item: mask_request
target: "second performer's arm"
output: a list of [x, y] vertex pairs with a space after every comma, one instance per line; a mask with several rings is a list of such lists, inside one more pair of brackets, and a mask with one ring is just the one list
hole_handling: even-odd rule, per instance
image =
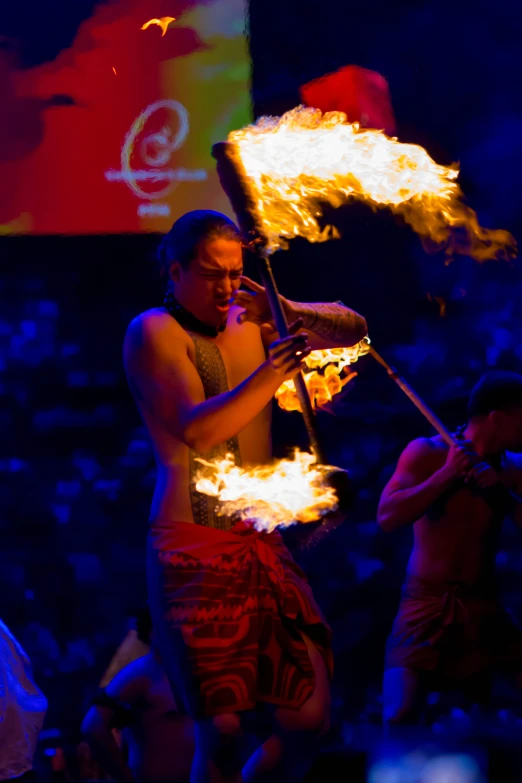
[[446, 461], [440, 466], [435, 465], [436, 453], [433, 442], [429, 439], [421, 438], [410, 443], [401, 455], [396, 470], [382, 493], [377, 513], [377, 519], [380, 526], [384, 531], [392, 531], [402, 526], [414, 523], [424, 515], [428, 510], [452, 485], [456, 480], [465, 478], [478, 458], [469, 441], [461, 441], [451, 446], [447, 453]]

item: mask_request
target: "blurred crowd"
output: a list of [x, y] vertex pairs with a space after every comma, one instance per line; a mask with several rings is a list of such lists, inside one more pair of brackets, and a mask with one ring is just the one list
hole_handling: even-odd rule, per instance
[[[129, 620], [145, 602], [144, 545], [154, 472], [150, 447], [129, 398], [120, 362], [121, 336], [130, 316], [141, 308], [141, 302], [116, 298], [122, 267], [114, 268], [106, 293], [97, 297], [97, 318], [88, 313], [94, 274], [85, 280], [80, 271], [63, 283], [59, 265], [53, 276], [19, 267], [2, 286], [0, 393], [5, 434], [2, 445], [0, 498], [3, 544], [0, 556], [1, 616], [31, 660], [34, 680], [48, 702], [40, 747], [43, 766], [54, 775], [91, 780], [103, 777], [82, 737], [81, 727], [117, 650], [126, 638], [112, 673], [137, 655], [127, 635], [137, 633]], [[322, 539], [314, 548], [295, 553], [310, 578], [316, 597], [333, 628], [336, 672], [333, 688], [334, 729], [337, 743], [348, 744], [352, 725], [380, 724], [380, 692], [384, 645], [398, 602], [411, 533], [407, 528], [389, 537], [379, 532], [375, 519], [378, 497], [407, 441], [430, 432], [429, 426], [369, 356], [356, 365], [357, 375], [334, 407], [335, 415], [320, 413], [320, 425], [330, 461], [350, 470], [358, 497], [346, 523]], [[420, 287], [433, 286], [411, 302], [402, 302], [409, 325], [402, 338], [387, 339], [384, 320], [369, 329], [376, 345], [452, 428], [464, 422], [467, 393], [487, 368], [520, 369], [522, 325], [513, 318], [516, 298], [522, 293], [518, 272], [499, 266], [470, 267], [463, 263], [448, 273], [452, 285], [420, 280]], [[522, 596], [518, 585], [522, 540], [518, 531], [506, 526], [497, 563], [505, 602], [517, 620], [522, 619]], [[274, 423], [275, 448], [279, 454], [304, 438], [298, 414], [276, 411]], [[73, 306], [67, 292], [83, 292], [84, 300]], [[500, 695], [499, 709], [507, 716], [512, 705]]]

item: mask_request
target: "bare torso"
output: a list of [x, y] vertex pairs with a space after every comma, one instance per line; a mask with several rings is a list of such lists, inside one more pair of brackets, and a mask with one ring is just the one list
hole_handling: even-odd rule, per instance
[[[124, 358], [127, 375], [133, 395], [149, 433], [153, 446], [157, 468], [157, 478], [151, 509], [151, 519], [161, 519], [174, 521], [195, 522], [190, 493], [190, 487], [193, 480], [190, 469], [189, 448], [165, 429], [154, 413], [145, 407], [137, 386], [137, 379], [133, 359], [136, 346], [134, 340], [128, 333], [124, 348]], [[141, 318], [162, 318], [173, 339], [185, 341], [188, 357], [197, 368], [195, 341], [205, 340], [217, 347], [223, 360], [229, 389], [236, 387], [257, 369], [266, 358], [259, 328], [251, 323], [238, 324], [236, 320], [239, 309], [234, 307], [229, 311], [227, 329], [215, 338], [192, 336], [179, 325], [165, 309], [161, 308], [144, 313]], [[242, 466], [267, 463], [271, 458], [270, 426], [271, 422], [271, 405], [267, 405], [238, 435]], [[202, 386], [200, 403], [206, 398]]]
[[[414, 544], [408, 565], [408, 572], [428, 582], [438, 582], [459, 581], [471, 586], [484, 581], [488, 582], [493, 578], [498, 534], [505, 512], [500, 504], [488, 504], [483, 493], [460, 482], [456, 482], [414, 525]], [[434, 448], [427, 458], [431, 462], [427, 467], [429, 476], [434, 473], [445, 463], [448, 448], [439, 436], [432, 439]]]

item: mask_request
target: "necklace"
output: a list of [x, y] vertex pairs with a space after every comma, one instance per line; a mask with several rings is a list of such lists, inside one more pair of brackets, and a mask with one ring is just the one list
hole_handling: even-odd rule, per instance
[[204, 323], [181, 305], [174, 296], [172, 291], [168, 290], [164, 299], [164, 306], [171, 316], [184, 328], [188, 331], [192, 331], [203, 335], [215, 338], [226, 329], [226, 322], [218, 327], [214, 327]]

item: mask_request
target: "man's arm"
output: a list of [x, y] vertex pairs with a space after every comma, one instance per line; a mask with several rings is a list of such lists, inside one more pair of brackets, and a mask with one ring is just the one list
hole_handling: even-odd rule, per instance
[[[298, 303], [279, 296], [288, 321], [292, 322], [297, 319], [302, 319], [304, 329], [308, 332], [310, 345], [313, 350], [354, 346], [368, 334], [367, 325], [364, 317], [347, 307], [342, 302], [328, 303]], [[251, 291], [237, 291], [233, 301], [245, 311], [239, 318], [240, 321], [248, 320], [261, 325], [271, 324], [274, 330], [270, 333], [265, 327], [264, 333], [271, 336], [276, 334], [265, 288], [243, 275], [242, 281]]]
[[413, 523], [423, 516], [433, 503], [449, 488], [456, 478], [467, 475], [475, 456], [470, 448], [470, 444], [464, 441], [449, 448], [445, 464], [437, 469], [433, 469], [434, 445], [429, 439], [419, 439], [410, 443], [401, 455], [395, 472], [383, 491], [381, 496], [377, 513], [377, 520], [381, 528], [386, 531], [392, 531], [400, 527]]
[[115, 740], [112, 730], [116, 725], [115, 710], [109, 706], [96, 704], [90, 708], [82, 724], [82, 733], [85, 737], [96, 759], [106, 773], [115, 781], [129, 783], [135, 779], [132, 772], [128, 766]]
[[189, 357], [186, 336], [174, 319], [161, 315], [135, 318], [127, 332], [124, 348], [124, 363], [131, 388], [146, 410], [161, 423], [165, 430], [194, 450], [203, 453], [236, 435], [268, 404], [283, 381], [294, 376], [302, 368], [304, 359], [310, 352], [306, 335], [298, 332], [302, 322], [295, 322], [290, 337], [274, 342], [269, 348], [267, 360], [243, 382], [230, 391], [206, 400], [202, 384], [196, 369]]
[[298, 303], [286, 299], [287, 306], [286, 311], [288, 320], [302, 319], [304, 328], [309, 334], [309, 341], [313, 350], [341, 347], [349, 347], [355, 345], [363, 339], [368, 333], [366, 321], [363, 316], [345, 306], [342, 302], [326, 303]]
[[101, 691], [94, 704], [87, 713], [82, 724], [82, 732], [89, 744], [96, 758], [106, 772], [117, 782], [130, 783], [135, 778], [119, 748], [114, 737], [112, 729], [128, 723], [132, 708], [146, 693], [148, 681], [143, 671], [143, 659], [138, 659], [122, 669], [105, 689]]

